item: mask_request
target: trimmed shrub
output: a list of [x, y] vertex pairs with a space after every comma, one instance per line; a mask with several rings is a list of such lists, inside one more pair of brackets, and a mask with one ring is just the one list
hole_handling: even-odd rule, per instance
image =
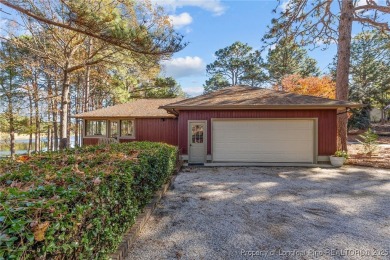
[[177, 157], [177, 148], [166, 144], [146, 142], [133, 142], [103, 146], [91, 146], [78, 149], [33, 156], [33, 157], [22, 156], [15, 162], [0, 160], [0, 259], [104, 259], [117, 248], [124, 234], [134, 222], [137, 215], [150, 200], [157, 189], [166, 182], [175, 169]]

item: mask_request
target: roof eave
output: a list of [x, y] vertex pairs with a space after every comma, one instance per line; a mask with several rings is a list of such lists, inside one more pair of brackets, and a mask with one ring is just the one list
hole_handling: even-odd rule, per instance
[[72, 118], [83, 119], [108, 119], [112, 118], [117, 119], [122, 119], [130, 118], [128, 119], [139, 118], [175, 118], [175, 116], [174, 115], [166, 114], [168, 115], [154, 116], [104, 116], [98, 115], [100, 116], [78, 116], [80, 115], [71, 116]]
[[246, 109], [244, 110], [250, 109], [248, 110], [255, 109], [328, 109], [351, 108], [360, 108], [365, 106], [362, 104], [344, 104], [342, 105], [258, 105], [252, 106], [254, 105], [249, 105], [243, 106], [245, 105], [215, 106], [162, 106], [162, 108], [168, 111], [173, 110], [179, 111], [180, 110], [217, 110], [236, 109], [241, 110]]

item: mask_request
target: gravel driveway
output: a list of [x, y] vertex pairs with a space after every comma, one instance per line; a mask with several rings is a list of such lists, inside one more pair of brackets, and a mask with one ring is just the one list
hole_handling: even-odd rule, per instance
[[221, 167], [219, 168], [185, 168], [176, 178], [173, 189], [167, 193], [133, 247], [129, 259], [245, 259], [249, 258], [300, 259], [359, 259], [366, 254], [366, 259], [390, 259], [390, 171], [380, 169], [352, 167], [336, 169], [269, 167]]

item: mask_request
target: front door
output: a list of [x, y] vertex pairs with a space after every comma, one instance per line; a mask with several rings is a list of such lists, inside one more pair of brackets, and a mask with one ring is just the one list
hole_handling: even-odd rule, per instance
[[189, 125], [189, 163], [204, 163], [206, 160], [206, 150], [207, 138], [206, 121], [202, 122], [190, 122]]

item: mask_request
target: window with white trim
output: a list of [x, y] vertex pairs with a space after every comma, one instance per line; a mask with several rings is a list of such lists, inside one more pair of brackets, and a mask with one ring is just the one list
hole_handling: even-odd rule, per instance
[[120, 136], [123, 137], [134, 138], [134, 120], [121, 120], [120, 127]]
[[85, 135], [88, 136], [106, 136], [107, 132], [107, 121], [105, 120], [86, 120], [86, 128]]
[[110, 121], [110, 126], [109, 137], [112, 138], [117, 138], [119, 135], [119, 121]]

